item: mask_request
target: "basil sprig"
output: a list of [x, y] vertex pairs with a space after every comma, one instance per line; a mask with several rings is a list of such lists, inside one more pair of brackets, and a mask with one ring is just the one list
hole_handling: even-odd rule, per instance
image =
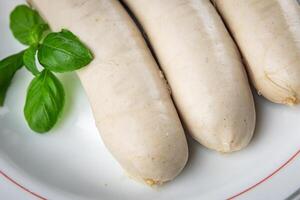
[[[63, 110], [65, 99], [65, 94], [63, 86], [53, 72], [70, 72], [81, 68], [87, 65], [93, 60], [93, 56], [90, 50], [80, 41], [78, 37], [68, 30], [63, 28], [61, 32], [50, 32], [48, 24], [42, 19], [39, 13], [26, 5], [19, 5], [10, 13], [10, 28], [15, 38], [23, 44], [30, 47], [21, 52], [8, 57], [0, 61], [0, 105], [2, 107], [7, 89], [16, 71], [23, 66], [35, 76], [28, 87], [24, 111], [25, 118], [30, 128], [37, 133], [45, 133], [52, 129], [58, 120]], [[37, 65], [36, 56], [38, 61], [44, 69], [40, 71]]]
[[45, 39], [41, 45], [38, 52], [38, 57], [39, 61], [45, 68], [55, 72], [66, 72], [75, 70], [83, 67], [90, 63], [93, 58], [92, 54], [88, 48], [83, 45], [80, 41], [74, 34], [64, 28], [61, 32], [57, 33], [50, 33]]
[[48, 70], [45, 69], [38, 75], [32, 80], [28, 88], [25, 106], [24, 111], [25, 117], [31, 129], [39, 133], [48, 132], [56, 123], [64, 105], [64, 101], [65, 97], [63, 86], [54, 74]]
[[40, 73], [37, 67], [35, 57], [36, 54], [38, 49], [38, 44], [34, 44], [29, 47], [29, 48], [25, 50], [23, 57], [23, 61], [26, 68], [34, 75], [38, 75]]
[[15, 54], [8, 57], [0, 61], [0, 106], [3, 106], [5, 98], [6, 92], [16, 71], [22, 67], [23, 63], [22, 56], [23, 58], [23, 52], [22, 52]]
[[10, 17], [10, 28], [15, 38], [20, 42], [25, 45], [29, 45], [37, 43], [40, 41], [43, 34], [49, 27], [40, 16], [37, 11], [34, 10], [25, 5], [19, 5], [11, 12]]

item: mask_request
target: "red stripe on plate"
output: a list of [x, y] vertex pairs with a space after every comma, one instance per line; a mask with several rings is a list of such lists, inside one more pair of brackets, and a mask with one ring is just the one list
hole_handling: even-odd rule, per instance
[[15, 181], [2, 171], [0, 171], [0, 175], [1, 174], [8, 180], [20, 188], [29, 193], [40, 199], [44, 200], [48, 200], [47, 199], [31, 191]]
[[261, 180], [255, 184], [240, 192], [235, 195], [232, 196], [227, 199], [230, 200], [231, 200], [236, 198], [249, 191], [253, 189], [264, 182], [268, 180], [273, 176], [276, 174], [288, 164], [300, 154], [300, 150], [298, 151], [293, 155], [284, 163], [269, 175]]

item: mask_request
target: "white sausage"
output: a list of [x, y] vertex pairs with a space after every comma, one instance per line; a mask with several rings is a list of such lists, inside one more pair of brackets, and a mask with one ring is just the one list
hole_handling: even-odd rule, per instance
[[184, 121], [193, 137], [205, 146], [218, 151], [229, 152], [238, 150], [246, 146], [249, 142], [253, 134], [255, 123], [255, 110], [252, 96], [244, 69], [237, 49], [215, 9], [209, 0], [124, 0], [141, 23], [147, 34], [169, 83], [171, 87], [174, 100]]
[[136, 26], [118, 1], [114, 0], [61, 0], [57, 1], [47, 0], [29, 0], [48, 22], [54, 31], [58, 31], [62, 28], [67, 28], [77, 35], [83, 42], [89, 46], [94, 54], [95, 58], [91, 64], [77, 72], [91, 104], [96, 122], [104, 142], [107, 147], [121, 165], [130, 175], [151, 185], [171, 180], [182, 170], [187, 160], [188, 154], [187, 144], [183, 129], [163, 79], [159, 75], [159, 71], [156, 63]]
[[244, 57], [248, 64], [248, 70], [253, 82], [259, 93], [260, 93], [273, 102], [291, 105], [299, 103], [300, 93], [300, 7], [296, 0], [215, 0], [216, 5], [224, 18], [240, 48]]

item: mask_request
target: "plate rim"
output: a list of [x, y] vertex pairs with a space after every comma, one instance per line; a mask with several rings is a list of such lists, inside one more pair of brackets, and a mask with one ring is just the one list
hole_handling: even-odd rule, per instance
[[[269, 180], [281, 171], [289, 164], [297, 158], [299, 158], [300, 153], [300, 149], [293, 154], [284, 162], [278, 167], [273, 171], [266, 176], [257, 181], [253, 184], [252, 184], [243, 190], [225, 199], [229, 200], [232, 200], [245, 194], [250, 191], [251, 191], [260, 185]], [[12, 183], [20, 189], [42, 200], [49, 200], [43, 196], [32, 191], [26, 187], [17, 182], [15, 179], [8, 175], [2, 170], [0, 170], [0, 174], [6, 179], [10, 182]]]

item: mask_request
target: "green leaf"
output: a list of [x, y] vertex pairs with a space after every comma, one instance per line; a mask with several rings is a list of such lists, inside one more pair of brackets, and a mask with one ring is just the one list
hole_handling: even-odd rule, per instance
[[4, 106], [3, 105], [5, 98], [6, 92], [16, 71], [22, 67], [23, 66], [22, 55], [23, 57], [23, 52], [21, 52], [16, 54], [15, 54], [8, 57], [0, 61], [0, 106]]
[[19, 40], [22, 44], [29, 45], [37, 43], [40, 41], [43, 35], [44, 31], [45, 31], [49, 29], [49, 27], [40, 16], [37, 11], [34, 10], [25, 5], [19, 5], [11, 12], [10, 17], [10, 28], [15, 38]]
[[37, 75], [40, 73], [36, 65], [35, 61], [35, 57], [38, 47], [38, 45], [32, 45], [27, 49], [25, 51], [23, 57], [23, 61], [26, 68], [31, 72], [32, 72], [32, 74], [36, 76]]
[[44, 133], [50, 130], [56, 123], [63, 108], [65, 96], [63, 87], [59, 80], [57, 79], [55, 75], [48, 70], [44, 70], [32, 80], [29, 86], [27, 93], [26, 101], [24, 109], [24, 114], [27, 122], [30, 128], [34, 131], [40, 133]]
[[38, 51], [38, 57], [39, 61], [45, 68], [55, 72], [66, 72], [75, 70], [84, 67], [92, 61], [93, 57], [92, 53], [90, 51], [74, 34], [64, 28], [61, 32], [48, 34], [41, 45]]

